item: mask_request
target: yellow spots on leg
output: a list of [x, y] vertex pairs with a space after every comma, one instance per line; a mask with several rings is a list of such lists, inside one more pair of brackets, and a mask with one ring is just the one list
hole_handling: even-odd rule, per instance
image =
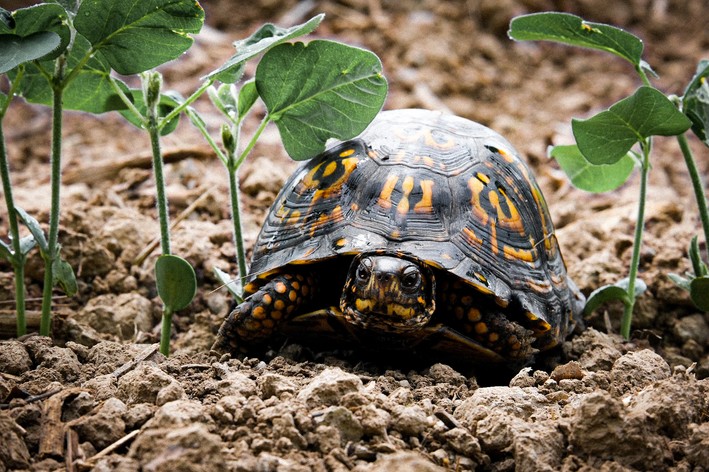
[[481, 320], [482, 316], [480, 310], [476, 308], [470, 308], [467, 312], [466, 318], [467, 316], [468, 321], [472, 322], [476, 322]]
[[275, 326], [274, 321], [270, 319], [265, 319], [262, 321], [262, 325], [264, 328], [271, 329]]
[[286, 293], [287, 289], [287, 287], [285, 283], [281, 282], [277, 282], [275, 285], [275, 291], [280, 294], [282, 294]]
[[488, 335], [488, 340], [490, 343], [494, 343], [498, 341], [499, 340], [499, 336], [498, 334], [493, 332]]
[[463, 295], [465, 296], [461, 297], [461, 303], [466, 306], [470, 306], [471, 305], [473, 301], [473, 297], [470, 295]]
[[298, 281], [294, 281], [291, 283], [291, 287], [296, 290], [299, 290], [301, 286], [299, 282]]
[[454, 309], [454, 314], [457, 319], [462, 320], [464, 315], [464, 311], [462, 307], [458, 306], [457, 305]]
[[488, 332], [488, 328], [486, 324], [483, 322], [479, 322], [474, 325], [475, 332], [480, 335], [484, 334]]
[[283, 300], [277, 299], [274, 304], [274, 308], [277, 310], [283, 310], [285, 307], [285, 303]]
[[288, 297], [291, 302], [295, 302], [297, 299], [297, 293], [295, 290], [291, 290], [288, 294]]
[[274, 310], [276, 311], [271, 312], [270, 317], [274, 320], [280, 320], [283, 316], [283, 315], [282, 311], [278, 310]]
[[258, 320], [262, 320], [266, 318], [267, 314], [265, 309], [261, 306], [258, 306], [253, 309], [251, 313], [252, 317]]

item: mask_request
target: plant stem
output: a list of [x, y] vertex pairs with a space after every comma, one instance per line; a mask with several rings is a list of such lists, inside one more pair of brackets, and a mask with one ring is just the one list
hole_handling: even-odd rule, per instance
[[189, 96], [186, 100], [176, 107], [169, 113], [160, 120], [159, 127], [161, 129], [168, 123], [177, 116], [184, 110], [192, 103], [200, 97], [213, 83], [215, 79], [209, 79], [202, 84], [196, 91]]
[[263, 119], [251, 139], [234, 164], [232, 168], [237, 170], [248, 155], [255, 145], [256, 142], [270, 121], [270, 116], [267, 114]]
[[[6, 204], [10, 229], [10, 236], [12, 240], [13, 254], [12, 260], [10, 261], [13, 267], [15, 291], [17, 336], [26, 335], [25, 294], [24, 275], [25, 255], [22, 251], [19, 230], [11, 184], [9, 166], [6, 151], [2, 121], [4, 117], [4, 112], [0, 117], [0, 176], [2, 180], [2, 186]], [[8, 95], [8, 102], [12, 96]]]
[[171, 327], [172, 315], [172, 310], [168, 307], [166, 305], [163, 309], [162, 318], [162, 325], [160, 341], [160, 351], [164, 356], [169, 356], [170, 348]]
[[245, 285], [247, 270], [246, 266], [245, 253], [240, 216], [240, 207], [238, 181], [238, 169], [234, 170], [228, 169], [230, 193], [231, 200], [232, 218], [234, 229], [234, 241], [237, 252], [237, 261], [239, 269], [239, 275], [241, 282], [241, 288]]
[[621, 319], [621, 334], [625, 339], [629, 339], [633, 311], [636, 298], [635, 289], [639, 265], [644, 226], [644, 218], [648, 176], [650, 168], [649, 161], [649, 157], [651, 149], [651, 141], [649, 138], [641, 143], [643, 155], [641, 170], [641, 177], [637, 219], [634, 237], [633, 249], [629, 273], [627, 290], [629, 302], [625, 305], [623, 315]]
[[707, 261], [709, 261], [709, 212], [707, 208], [707, 200], [704, 191], [704, 186], [700, 175], [697, 168], [687, 141], [685, 133], [676, 136], [685, 161], [693, 187], [706, 242], [707, 244]]
[[155, 120], [149, 117], [148, 131], [149, 131], [153, 157], [153, 166], [156, 189], [156, 202], [158, 213], [161, 237], [161, 254], [166, 255], [171, 253], [170, 245], [169, 222], [169, 217], [164, 178], [163, 163], [161, 152], [159, 131], [155, 125]]
[[53, 99], [52, 114], [53, 112], [52, 125], [51, 170], [51, 201], [48, 242], [48, 254], [43, 255], [45, 266], [45, 272], [42, 302], [42, 309], [39, 334], [43, 336], [49, 336], [50, 332], [52, 295], [53, 289], [53, 262], [58, 256], [58, 235], [60, 212], [60, 197], [61, 177], [63, 108], [64, 72], [66, 61], [65, 56], [61, 56], [57, 59], [55, 72], [52, 83]]

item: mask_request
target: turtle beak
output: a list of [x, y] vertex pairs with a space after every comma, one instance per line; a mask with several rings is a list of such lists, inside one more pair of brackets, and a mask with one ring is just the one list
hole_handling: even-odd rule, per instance
[[379, 255], [362, 255], [355, 258], [351, 265], [346, 283], [340, 301], [340, 307], [347, 321], [357, 326], [391, 331], [412, 330], [418, 329], [427, 324], [435, 310], [434, 280], [431, 271], [424, 265], [404, 258]]

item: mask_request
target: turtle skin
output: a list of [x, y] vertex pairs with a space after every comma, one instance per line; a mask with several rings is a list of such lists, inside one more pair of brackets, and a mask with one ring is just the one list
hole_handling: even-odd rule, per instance
[[277, 197], [255, 242], [244, 302], [233, 308], [220, 328], [214, 350], [243, 352], [285, 336], [332, 340], [367, 349], [437, 351], [471, 362], [523, 361], [558, 344], [579, 324], [585, 298], [568, 276], [545, 200], [532, 174], [509, 142], [488, 127], [463, 118], [419, 109], [383, 111], [359, 137], [336, 145], [303, 165], [290, 177]]

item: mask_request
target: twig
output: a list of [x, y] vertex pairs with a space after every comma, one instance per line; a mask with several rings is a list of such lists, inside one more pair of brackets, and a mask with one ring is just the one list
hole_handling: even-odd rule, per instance
[[115, 378], [119, 378], [126, 373], [134, 368], [138, 364], [144, 361], [156, 353], [159, 349], [159, 345], [157, 343], [152, 345], [137, 356], [132, 360], [122, 366], [114, 371], [111, 375], [115, 377]]
[[96, 461], [109, 454], [131, 440], [138, 435], [141, 430], [140, 429], [136, 429], [111, 444], [102, 450], [91, 457], [77, 463], [80, 465], [84, 465], [89, 467], [93, 466]]

